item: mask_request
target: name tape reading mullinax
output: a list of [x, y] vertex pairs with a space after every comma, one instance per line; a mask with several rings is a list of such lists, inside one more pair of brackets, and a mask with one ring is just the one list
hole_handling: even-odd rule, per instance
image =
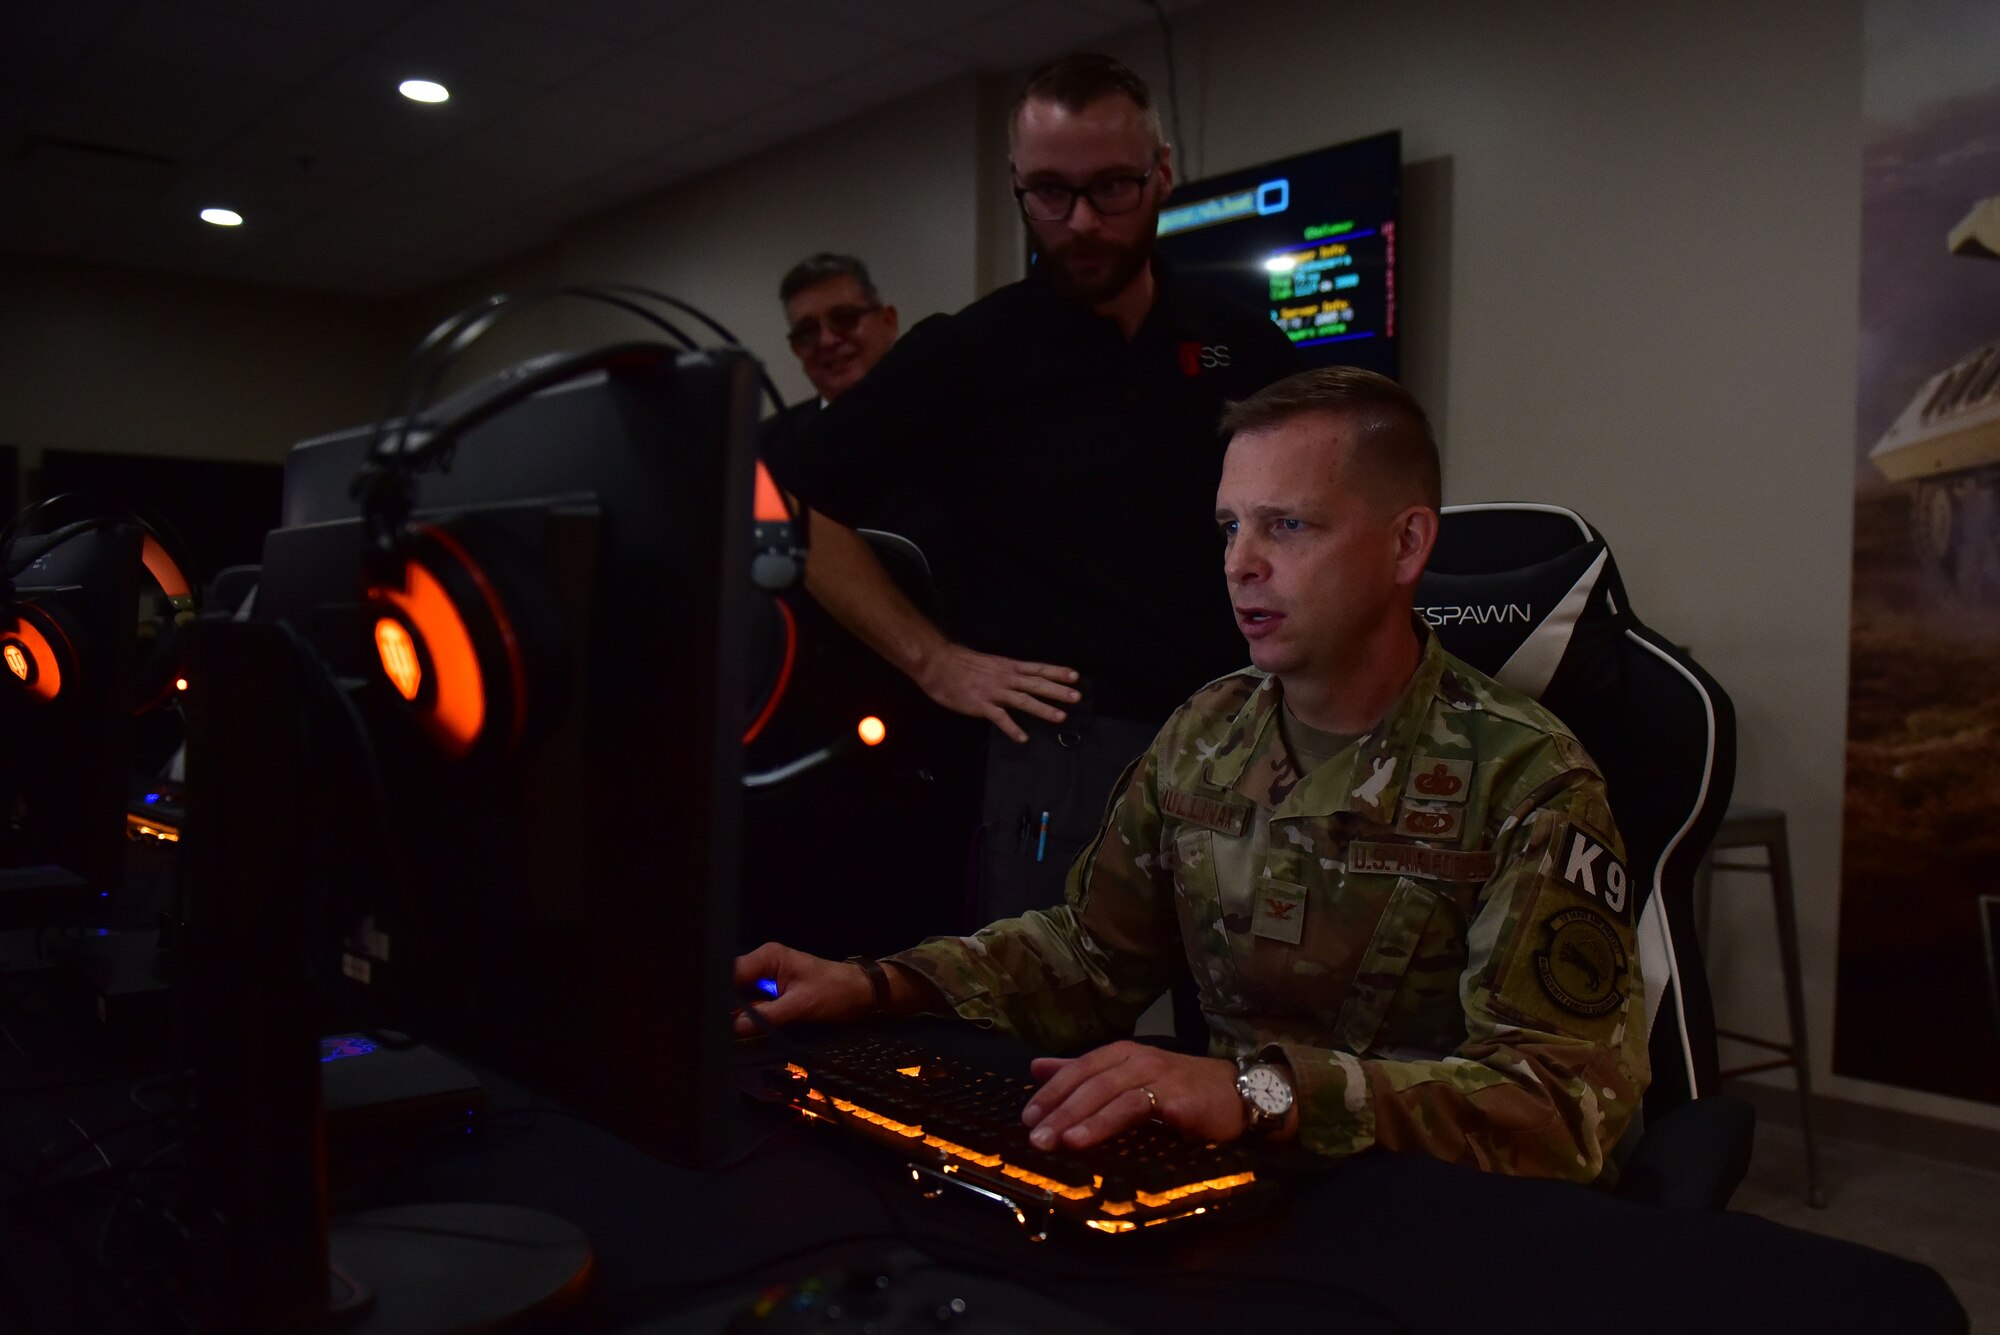
[[1170, 815], [1230, 836], [1240, 836], [1246, 830], [1251, 813], [1249, 808], [1165, 787], [1160, 796], [1160, 809]]

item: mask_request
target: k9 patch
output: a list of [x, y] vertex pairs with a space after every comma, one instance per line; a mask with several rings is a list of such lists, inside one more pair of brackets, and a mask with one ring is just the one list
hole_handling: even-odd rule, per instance
[[1627, 869], [1607, 844], [1571, 820], [1566, 822], [1554, 844], [1547, 867], [1549, 874], [1583, 895], [1600, 903], [1608, 911], [1627, 924], [1632, 920], [1632, 889]]
[[1307, 894], [1304, 888], [1266, 879], [1258, 883], [1254, 893], [1252, 935], [1287, 944], [1298, 945], [1302, 938]]

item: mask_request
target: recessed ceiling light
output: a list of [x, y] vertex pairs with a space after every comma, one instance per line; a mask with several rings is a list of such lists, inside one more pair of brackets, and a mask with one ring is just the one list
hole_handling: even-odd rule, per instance
[[202, 209], [200, 216], [203, 221], [222, 227], [233, 227], [241, 225], [244, 220], [240, 214], [227, 208], [211, 207]]
[[443, 85], [433, 81], [417, 79], [410, 79], [402, 82], [399, 86], [399, 92], [411, 100], [423, 103], [442, 103], [448, 100], [450, 93]]

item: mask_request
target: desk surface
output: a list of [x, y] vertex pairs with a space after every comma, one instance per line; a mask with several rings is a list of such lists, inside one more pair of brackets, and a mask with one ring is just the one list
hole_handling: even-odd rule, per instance
[[[1917, 1263], [1739, 1214], [1682, 1212], [1637, 1205], [1569, 1184], [1505, 1179], [1410, 1156], [1369, 1154], [1300, 1177], [1266, 1213], [1175, 1236], [1029, 1238], [1006, 1212], [969, 1198], [924, 1199], [890, 1154], [831, 1130], [795, 1123], [777, 1109], [746, 1107], [744, 1133], [755, 1147], [731, 1167], [701, 1172], [663, 1163], [494, 1079], [487, 1123], [477, 1134], [432, 1139], [421, 1153], [379, 1163], [343, 1189], [338, 1208], [459, 1199], [530, 1205], [574, 1221], [593, 1239], [598, 1264], [587, 1305], [554, 1323], [560, 1331], [694, 1331], [693, 1317], [752, 1299], [761, 1282], [803, 1276], [847, 1260], [916, 1250], [951, 1268], [1012, 1281], [1116, 1329], [1224, 1331], [1234, 1325], [1347, 1332], [1593, 1329], [1619, 1331], [1965, 1331], [1967, 1318], [1939, 1276]], [[88, 1127], [109, 1126], [133, 1081], [51, 1088], [48, 1067], [0, 1042], [0, 1140], [10, 1161], [74, 1114]], [[16, 1260], [0, 1273], [0, 1309], [66, 1313], [70, 1300], [36, 1306], [37, 1295], [89, 1285], [87, 1260], [42, 1242], [44, 1200], [19, 1201], [9, 1180], [0, 1244]], [[162, 1329], [126, 1305], [98, 1303], [87, 1329]], [[31, 1054], [61, 1031], [27, 1034]], [[75, 1328], [48, 1318], [19, 1328]]]

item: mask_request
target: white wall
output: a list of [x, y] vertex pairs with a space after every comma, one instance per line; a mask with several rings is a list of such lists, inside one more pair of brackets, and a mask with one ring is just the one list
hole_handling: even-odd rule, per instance
[[17, 257], [0, 257], [0, 443], [24, 447], [30, 462], [41, 449], [64, 449], [280, 463], [290, 446], [303, 437], [371, 418], [379, 411], [393, 360], [393, 313], [361, 302]]
[[[1390, 128], [1401, 128], [1410, 172], [1408, 379], [1442, 424], [1448, 502], [1529, 498], [1571, 504], [1605, 531], [1643, 618], [1691, 649], [1731, 692], [1740, 719], [1738, 799], [1783, 807], [1790, 816], [1816, 1083], [1824, 1093], [2000, 1128], [2000, 1108], [1830, 1076], [1846, 701], [1858, 279], [1862, 45], [1861, 0], [1696, 1], [1668, 7], [1562, 1], [1334, 6], [1309, 0], [1212, 3], [1178, 21], [1184, 120], [1196, 171], [1208, 174]], [[1783, 1009], [1768, 894], [1760, 877], [1719, 878], [1712, 965], [1720, 1015], [1729, 1027], [1784, 1036]], [[1164, 87], [1157, 35], [1139, 31], [1112, 49]]]

